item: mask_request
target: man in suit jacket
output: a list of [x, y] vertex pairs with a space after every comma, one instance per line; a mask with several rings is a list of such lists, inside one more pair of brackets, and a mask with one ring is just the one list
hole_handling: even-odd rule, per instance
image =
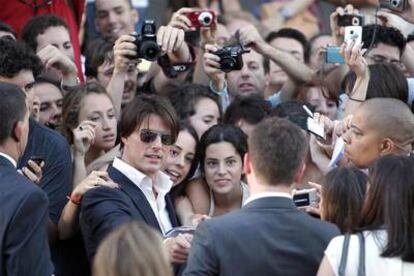
[[[40, 125], [36, 120], [30, 117], [29, 126], [29, 136], [25, 150], [17, 165], [20, 170], [27, 165], [29, 160], [34, 156], [41, 157], [45, 163], [42, 169], [42, 177], [37, 185], [48, 195], [49, 209], [49, 217], [48, 228], [50, 240], [56, 242], [58, 237], [57, 228], [61, 213], [67, 201], [66, 196], [70, 193], [72, 185], [72, 164], [70, 150], [69, 146], [65, 138], [57, 132]], [[30, 112], [34, 111], [34, 88], [35, 78], [41, 73], [42, 67], [42, 62], [38, 56], [29, 49], [22, 43], [11, 40], [12, 39], [0, 38], [0, 59], [2, 62], [0, 69], [0, 81], [17, 85], [26, 93]], [[27, 170], [23, 170], [23, 174]]]
[[292, 183], [299, 183], [305, 168], [304, 162], [307, 146], [306, 140], [301, 130], [286, 119], [275, 118], [267, 119], [259, 124], [249, 138], [249, 152], [245, 157], [245, 172], [249, 185], [251, 196], [240, 210], [203, 222], [196, 231], [186, 269], [183, 275], [316, 275], [325, 248], [331, 239], [339, 233], [338, 227], [314, 218], [299, 210], [295, 206], [291, 196], [291, 189]]
[[29, 111], [27, 107], [25, 94], [18, 86], [0, 82], [0, 199], [1, 204], [0, 213], [0, 248], [1, 252], [0, 263], [0, 275], [51, 275], [53, 271], [53, 266], [50, 259], [47, 230], [48, 208], [48, 202], [46, 194], [39, 188], [25, 177], [19, 174], [16, 169], [17, 162], [24, 152], [27, 143], [29, 130]]
[[[123, 109], [121, 121], [121, 139], [122, 155], [120, 159], [116, 158], [108, 171], [112, 180], [119, 185], [120, 189], [114, 189], [102, 187], [88, 191], [82, 200], [81, 213], [81, 227], [84, 237], [88, 256], [91, 262], [98, 246], [107, 234], [121, 225], [132, 220], [141, 220], [164, 234], [169, 230], [178, 225], [173, 205], [168, 194], [172, 186], [172, 182], [167, 175], [160, 171], [164, 157], [168, 152], [169, 147], [175, 140], [178, 134], [179, 124], [175, 111], [169, 102], [157, 96], [139, 95]], [[185, 262], [189, 249], [190, 244], [186, 239], [180, 238], [167, 239], [164, 244], [169, 252], [172, 263], [180, 263]]]

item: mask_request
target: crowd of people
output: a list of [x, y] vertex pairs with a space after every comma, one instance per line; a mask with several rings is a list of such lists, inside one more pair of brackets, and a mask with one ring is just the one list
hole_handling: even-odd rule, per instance
[[239, 0], [168, 1], [169, 9], [162, 11], [165, 23], [146, 18], [148, 1], [116, 0], [65, 0], [29, 1], [13, 0], [3, 4], [0, 16], [0, 275], [94, 275], [98, 276], [239, 275], [414, 275], [414, 62], [414, 1], [327, 1], [334, 7], [327, 23], [318, 0], [262, 1], [254, 10], [245, 10]]

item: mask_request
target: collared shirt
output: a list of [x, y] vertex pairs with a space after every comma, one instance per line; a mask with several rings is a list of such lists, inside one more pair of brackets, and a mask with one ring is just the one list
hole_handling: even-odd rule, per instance
[[272, 197], [283, 197], [291, 199], [293, 198], [291, 194], [283, 192], [262, 192], [260, 193], [254, 194], [249, 197], [244, 203], [243, 206], [244, 206], [253, 201], [256, 200], [263, 198]]
[[[172, 226], [168, 211], [166, 207], [166, 203], [165, 198], [166, 194], [171, 190], [172, 186], [172, 182], [166, 174], [159, 172], [156, 177], [156, 181], [154, 184], [151, 178], [144, 174], [139, 171], [119, 158], [115, 158], [112, 166], [122, 173], [127, 177], [142, 191], [151, 207], [154, 214], [158, 222], [163, 233], [164, 234], [172, 228]], [[157, 192], [157, 199], [155, 197], [153, 189]]]
[[17, 168], [17, 162], [10, 156], [4, 153], [0, 152], [0, 156], [4, 157], [5, 158], [12, 163], [15, 168]]

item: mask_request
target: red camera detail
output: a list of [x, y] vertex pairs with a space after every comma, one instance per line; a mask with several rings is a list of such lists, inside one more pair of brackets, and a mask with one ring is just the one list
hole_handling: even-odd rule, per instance
[[196, 28], [205, 27], [210, 27], [216, 24], [216, 16], [214, 11], [208, 10], [202, 10], [200, 11], [196, 11], [188, 13], [187, 16], [190, 20], [191, 21], [191, 25]]

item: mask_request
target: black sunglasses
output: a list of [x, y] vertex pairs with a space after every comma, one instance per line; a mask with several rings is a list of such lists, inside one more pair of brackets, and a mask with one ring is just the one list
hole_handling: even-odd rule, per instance
[[140, 132], [140, 137], [141, 141], [148, 144], [149, 143], [151, 143], [155, 141], [158, 135], [161, 137], [161, 143], [164, 145], [172, 145], [174, 142], [172, 135], [159, 132], [152, 130], [146, 129], [142, 129]]

